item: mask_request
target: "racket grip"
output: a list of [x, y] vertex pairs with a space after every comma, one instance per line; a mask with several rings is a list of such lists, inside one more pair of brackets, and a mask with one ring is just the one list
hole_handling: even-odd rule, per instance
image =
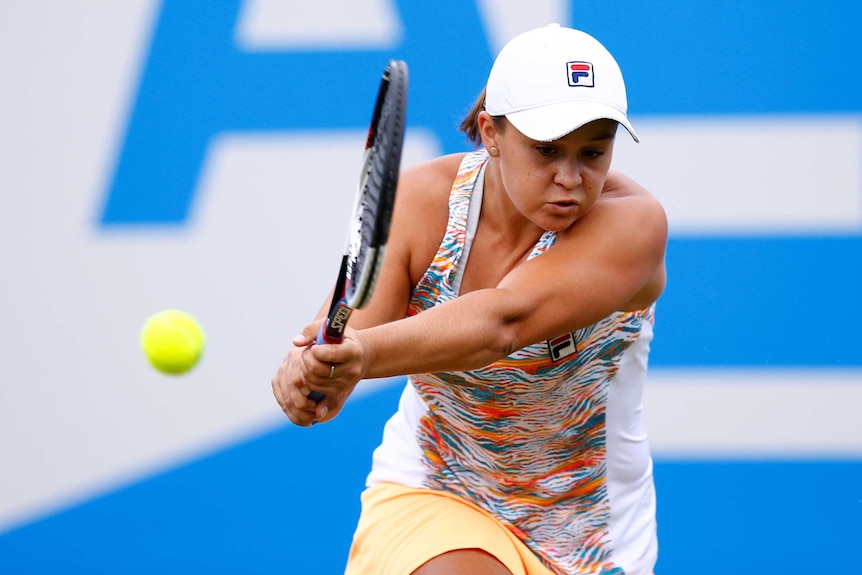
[[330, 344], [338, 344], [342, 342], [344, 338], [342, 337], [335, 337], [331, 336], [326, 333], [327, 330], [328, 320], [322, 324], [315, 341], [315, 345]]
[[[328, 344], [339, 344], [344, 338], [334, 338], [326, 335], [326, 331], [328, 320], [322, 324], [315, 341], [315, 345]], [[319, 402], [326, 396], [318, 391], [311, 390], [308, 396], [311, 399], [316, 402]]]

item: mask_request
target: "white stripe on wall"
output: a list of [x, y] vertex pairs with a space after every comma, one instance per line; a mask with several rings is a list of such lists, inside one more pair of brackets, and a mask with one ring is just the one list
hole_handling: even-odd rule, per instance
[[677, 235], [732, 234], [761, 234], [862, 233], [862, 115], [816, 115], [812, 116], [739, 117], [634, 118], [633, 122], [642, 142], [638, 145], [622, 133], [617, 138], [614, 166], [640, 181], [661, 200], [668, 214], [672, 233]]
[[651, 373], [645, 394], [644, 416], [654, 456], [690, 458], [831, 459], [862, 459], [862, 370], [785, 369], [781, 370], [658, 370]]
[[307, 2], [285, 2], [281, 0], [245, 0], [234, 33], [239, 46], [247, 50], [279, 50], [321, 48], [329, 50], [367, 48], [391, 49], [404, 35], [401, 19], [393, 2], [385, 0], [355, 0], [351, 2], [337, 2], [322, 0]]

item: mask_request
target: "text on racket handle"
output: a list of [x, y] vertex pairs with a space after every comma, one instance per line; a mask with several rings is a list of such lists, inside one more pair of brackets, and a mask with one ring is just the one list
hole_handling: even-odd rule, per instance
[[353, 310], [342, 300], [337, 305], [331, 316], [327, 328], [327, 335], [331, 338], [336, 338], [340, 341], [343, 337], [344, 332], [346, 328], [347, 322]]

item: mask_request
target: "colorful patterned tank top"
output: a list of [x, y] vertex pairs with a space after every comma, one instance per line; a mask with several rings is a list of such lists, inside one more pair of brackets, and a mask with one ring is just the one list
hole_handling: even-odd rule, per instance
[[[386, 480], [450, 492], [467, 499], [496, 516], [557, 573], [649, 573], [656, 555], [652, 465], [639, 412], [653, 319], [653, 306], [638, 312], [619, 312], [576, 332], [523, 348], [490, 366], [465, 372], [412, 375], [398, 413], [387, 426], [389, 435], [376, 453], [369, 483]], [[450, 286], [465, 249], [470, 201], [476, 181], [488, 157], [483, 150], [465, 156], [450, 195], [448, 228], [434, 259], [412, 295], [407, 315], [413, 315], [458, 296]], [[528, 257], [538, 257], [553, 246], [557, 234], [545, 231]]]

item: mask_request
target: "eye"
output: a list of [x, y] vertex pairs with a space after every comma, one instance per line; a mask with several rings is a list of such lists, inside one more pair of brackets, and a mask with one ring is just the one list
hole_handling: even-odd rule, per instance
[[556, 152], [556, 148], [552, 146], [546, 145], [537, 145], [535, 148], [540, 155], [547, 156], [553, 156]]
[[605, 149], [587, 149], [582, 152], [583, 156], [589, 159], [597, 159], [601, 157], [605, 154]]

